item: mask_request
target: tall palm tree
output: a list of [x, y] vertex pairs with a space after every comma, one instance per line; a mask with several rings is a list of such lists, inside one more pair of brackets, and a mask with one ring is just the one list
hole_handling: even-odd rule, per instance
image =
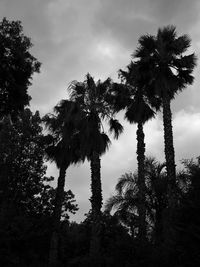
[[166, 26], [165, 28], [159, 29], [156, 36], [150, 35], [144, 35], [139, 38], [139, 45], [133, 56], [141, 62], [141, 68], [146, 74], [146, 80], [150, 94], [155, 94], [162, 100], [163, 114], [164, 136], [165, 152], [166, 164], [169, 181], [169, 191], [171, 195], [169, 199], [171, 207], [175, 206], [174, 187], [175, 189], [176, 176], [175, 157], [173, 141], [172, 120], [172, 116], [170, 104], [172, 100], [178, 92], [182, 91], [186, 86], [192, 84], [193, 80], [192, 72], [196, 64], [196, 58], [194, 54], [185, 55], [185, 53], [190, 46], [191, 42], [189, 37], [185, 35], [178, 37], [174, 26]]
[[53, 218], [53, 224], [51, 241], [50, 245], [49, 260], [49, 266], [54, 267], [58, 265], [58, 246], [59, 236], [60, 220], [61, 216], [63, 199], [64, 195], [65, 177], [67, 168], [72, 164], [75, 164], [84, 160], [80, 153], [79, 141], [77, 128], [75, 126], [76, 119], [73, 123], [70, 119], [72, 115], [76, 109], [76, 105], [72, 102], [67, 100], [63, 100], [54, 108], [55, 114], [47, 114], [43, 119], [47, 128], [49, 133], [46, 137], [45, 141], [47, 145], [46, 151], [48, 159], [55, 162], [59, 170], [59, 175], [57, 185], [55, 202]]
[[155, 116], [155, 111], [159, 109], [160, 103], [159, 99], [155, 97], [151, 97], [146, 94], [145, 74], [140, 69], [140, 61], [136, 62], [131, 62], [127, 67], [127, 71], [120, 70], [119, 74], [122, 80], [126, 84], [122, 85], [118, 85], [114, 86], [115, 96], [115, 108], [118, 110], [126, 108], [125, 118], [131, 123], [137, 123], [137, 150], [138, 172], [139, 205], [138, 208], [139, 218], [139, 238], [145, 241], [146, 235], [146, 228], [145, 223], [146, 211], [144, 203], [145, 203], [145, 182], [144, 173], [145, 151], [145, 147], [143, 125], [149, 120]]
[[100, 161], [100, 157], [109, 148], [110, 140], [104, 129], [103, 123], [108, 121], [109, 132], [113, 132], [116, 139], [123, 130], [122, 125], [115, 119], [113, 110], [109, 100], [110, 90], [112, 86], [112, 82], [109, 78], [102, 82], [100, 80], [95, 83], [93, 78], [88, 73], [84, 82], [73, 81], [69, 87], [70, 93], [70, 100], [74, 102], [78, 105], [79, 109], [75, 115], [79, 114], [81, 118], [77, 126], [80, 131], [80, 145], [81, 153], [90, 161], [91, 173], [91, 187], [92, 195], [90, 200], [92, 208], [92, 218], [93, 222], [91, 244], [90, 249], [90, 253], [93, 260], [98, 265], [98, 258], [97, 254], [100, 249], [100, 229], [102, 201], [101, 175], [100, 170], [101, 166]]

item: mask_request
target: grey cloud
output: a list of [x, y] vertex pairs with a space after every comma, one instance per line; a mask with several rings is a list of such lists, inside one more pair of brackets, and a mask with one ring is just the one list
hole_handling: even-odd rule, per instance
[[164, 0], [134, 0], [136, 1], [128, 0], [100, 0], [100, 6], [97, 12], [97, 20], [95, 26], [95, 30], [99, 31], [99, 33], [103, 35], [107, 33], [111, 34], [116, 41], [121, 43], [125, 47], [129, 49], [131, 48], [134, 50], [139, 36], [143, 34], [150, 33], [155, 34], [158, 27], [170, 24], [176, 24], [179, 30], [190, 31], [190, 28], [196, 23], [199, 16], [198, 0], [186, 1], [188, 0], [172, 0], [168, 1]]
[[48, 36], [50, 32], [48, 17], [47, 18], [46, 13], [47, 5], [48, 5], [50, 1], [48, 0], [42, 0], [44, 1], [36, 0], [31, 1], [23, 0], [14, 1], [12, 0], [1, 0], [0, 5], [0, 17], [4, 17], [5, 15], [8, 19], [21, 20], [24, 27], [25, 32], [28, 36], [31, 32], [31, 37], [34, 39], [39, 40], [37, 41], [41, 40], [45, 37], [43, 36]]
[[23, 25], [25, 34], [30, 37], [34, 45], [32, 49], [34, 56], [42, 63], [41, 74], [35, 76], [33, 80], [33, 85], [30, 89], [32, 99], [31, 103], [34, 108], [37, 107], [47, 111], [49, 106], [53, 107], [61, 98], [67, 96], [66, 90], [71, 80], [78, 79], [83, 79], [87, 71], [90, 64], [89, 58], [91, 47], [94, 41], [90, 31], [90, 20], [92, 19], [95, 3], [91, 4], [89, 0], [79, 1], [54, 1], [46, 0], [42, 1], [36, 0], [31, 1], [23, 0], [16, 1], [4, 0], [0, 4], [0, 17], [6, 16], [9, 19], [14, 19], [21, 20]]

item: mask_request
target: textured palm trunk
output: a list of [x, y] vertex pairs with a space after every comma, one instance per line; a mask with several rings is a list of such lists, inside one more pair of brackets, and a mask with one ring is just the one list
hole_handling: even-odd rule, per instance
[[93, 153], [91, 159], [91, 186], [92, 196], [90, 200], [91, 201], [92, 211], [92, 222], [93, 222], [92, 226], [92, 230], [90, 246], [90, 250], [91, 266], [95, 266], [96, 267], [101, 266], [100, 263], [101, 256], [100, 252], [101, 248], [100, 242], [101, 242], [100, 238], [101, 232], [101, 218], [102, 198], [101, 178], [100, 171], [100, 167], [101, 169], [100, 163], [100, 159], [98, 153], [94, 152]]
[[176, 174], [175, 155], [173, 142], [172, 119], [172, 115], [170, 105], [170, 100], [166, 93], [162, 99], [163, 103], [163, 115], [164, 135], [165, 155], [168, 180], [168, 209], [165, 210], [165, 218], [163, 227], [164, 229], [164, 235], [163, 250], [164, 254], [163, 255], [163, 259], [167, 261], [173, 251], [174, 247], [174, 233], [175, 235], [173, 224], [173, 211], [176, 206], [176, 187], [175, 189], [176, 181]]
[[138, 171], [138, 179], [139, 199], [138, 211], [139, 217], [139, 229], [138, 236], [141, 241], [145, 241], [146, 237], [146, 217], [145, 198], [145, 177], [144, 170], [145, 152], [145, 148], [144, 137], [143, 126], [142, 122], [139, 122], [138, 124], [137, 135], [137, 151]]
[[175, 155], [173, 141], [172, 120], [172, 116], [169, 97], [166, 94], [163, 98], [163, 115], [164, 135], [165, 154], [166, 164], [167, 174], [169, 182], [168, 192], [169, 194], [169, 207], [172, 208], [176, 206], [175, 188], [176, 178], [176, 174]]
[[62, 205], [64, 193], [65, 177], [66, 171], [66, 167], [61, 167], [60, 170], [57, 187], [56, 194], [55, 204], [53, 218], [53, 228], [50, 245], [49, 258], [49, 267], [54, 267], [58, 266], [58, 247], [59, 235], [60, 221], [62, 209]]

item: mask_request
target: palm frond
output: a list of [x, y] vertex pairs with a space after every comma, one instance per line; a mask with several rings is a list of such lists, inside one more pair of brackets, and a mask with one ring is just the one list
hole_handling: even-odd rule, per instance
[[126, 189], [130, 190], [131, 188], [135, 188], [135, 187], [137, 184], [137, 176], [135, 174], [131, 173], [125, 173], [125, 174], [121, 176], [118, 180], [118, 184], [117, 182], [115, 189], [116, 190], [118, 194], [122, 195], [124, 190]]
[[172, 46], [173, 49], [175, 54], [177, 55], [185, 53], [187, 50], [191, 45], [191, 40], [189, 36], [185, 34], [186, 35], [183, 35], [177, 38], [176, 39], [173, 43]]
[[152, 35], [147, 34], [142, 36], [141, 36], [138, 41], [139, 45], [135, 52], [132, 55], [133, 58], [140, 58], [149, 57], [154, 50], [155, 50], [156, 46], [155, 37]]
[[177, 28], [173, 25], [169, 25], [162, 28], [160, 28], [158, 29], [157, 38], [158, 40], [167, 44], [173, 43], [177, 36], [176, 29]]
[[128, 105], [128, 107], [125, 114], [125, 118], [131, 123], [137, 123], [142, 122], [144, 123], [155, 116], [155, 112], [151, 109], [149, 105], [142, 100], [142, 101], [138, 102], [136, 98], [129, 107]]
[[115, 209], [118, 208], [119, 204], [120, 206], [123, 200], [123, 197], [119, 195], [116, 195], [111, 197], [106, 201], [105, 205], [105, 209], [106, 211], [110, 212], [113, 210], [111, 209]]
[[84, 83], [76, 81], [72, 81], [69, 86], [68, 89], [70, 96], [70, 100], [74, 102], [79, 102], [77, 103], [82, 104], [84, 101], [85, 94], [86, 88]]
[[109, 94], [107, 97], [109, 97], [108, 102], [111, 104], [114, 111], [118, 112], [124, 109], [129, 104], [130, 100], [130, 87], [127, 85], [120, 83], [122, 84], [117, 83], [113, 83]]
[[103, 96], [105, 96], [108, 92], [112, 85], [112, 81], [111, 78], [107, 78], [105, 81], [101, 82], [100, 80], [98, 81], [96, 87], [97, 95], [98, 99], [99, 97], [103, 98]]
[[180, 57], [181, 58], [176, 58], [173, 62], [175, 66], [179, 69], [184, 69], [186, 68], [192, 71], [196, 65], [197, 59], [197, 58], [193, 52], [192, 54]]
[[121, 125], [117, 119], [112, 119], [112, 117], [109, 121], [109, 131], [112, 133], [114, 133], [114, 138], [118, 139], [119, 135], [123, 132], [123, 126]]

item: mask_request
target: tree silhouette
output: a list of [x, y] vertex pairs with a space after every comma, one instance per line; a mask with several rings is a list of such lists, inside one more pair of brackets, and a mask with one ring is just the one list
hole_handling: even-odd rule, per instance
[[197, 159], [185, 160], [183, 162], [185, 168], [183, 174], [187, 183], [187, 188], [182, 197], [180, 201], [178, 209], [174, 210], [174, 216], [173, 225], [176, 232], [176, 239], [175, 250], [171, 256], [178, 255], [179, 265], [186, 266], [199, 266], [200, 262], [199, 251], [198, 246], [200, 239], [200, 203], [200, 157], [197, 157]]
[[177, 35], [175, 26], [166, 26], [166, 27], [159, 29], [156, 36], [149, 35], [149, 34], [141, 36], [139, 40], [139, 46], [133, 56], [140, 61], [142, 66], [141, 68], [146, 74], [146, 81], [148, 86], [149, 92], [158, 96], [162, 100], [164, 133], [165, 153], [167, 172], [169, 180], [169, 191], [171, 195], [169, 199], [171, 206], [175, 205], [174, 189], [176, 180], [175, 158], [173, 141], [172, 122], [172, 115], [170, 105], [171, 101], [177, 93], [183, 90], [187, 85], [192, 84], [193, 80], [192, 72], [196, 64], [196, 58], [194, 54], [185, 55], [185, 53], [190, 46], [191, 41], [187, 35], [183, 35], [179, 37]]
[[31, 98], [30, 97], [27, 92], [28, 88], [31, 84], [31, 80], [32, 76], [35, 72], [39, 72], [40, 64], [36, 59], [36, 58], [31, 55], [29, 51], [32, 46], [30, 39], [23, 34], [23, 29], [20, 21], [8, 21], [5, 17], [0, 23], [0, 87], [0, 119], [4, 116], [10, 114], [12, 118], [16, 118], [20, 111], [21, 111], [25, 108], [23, 107], [28, 105]]
[[[166, 164], [162, 164], [156, 161], [155, 158], [149, 157], [145, 159], [144, 167], [145, 177], [144, 205], [146, 210], [145, 217], [145, 226], [147, 230], [146, 235], [150, 236], [153, 243], [160, 244], [163, 238], [163, 213], [167, 206], [167, 177], [163, 170]], [[139, 218], [139, 191], [138, 174], [134, 173], [126, 173], [120, 177], [117, 184], [115, 188], [116, 194], [108, 199], [106, 203], [105, 208], [108, 212], [115, 210], [115, 214], [119, 219], [130, 231], [132, 236], [138, 238], [140, 242], [144, 241], [139, 234], [139, 229], [140, 225]]]
[[[38, 111], [33, 114], [28, 108], [19, 113], [18, 119], [11, 124], [8, 117], [4, 117], [2, 124], [2, 128], [0, 132], [0, 241], [0, 266], [26, 266], [31, 264], [35, 266], [39, 265], [37, 257], [41, 257], [41, 265], [45, 259], [48, 252], [49, 236], [51, 228], [53, 211], [55, 203], [55, 190], [50, 184], [54, 178], [52, 177], [46, 177], [45, 152], [45, 142], [41, 125], [41, 119]], [[64, 194], [62, 206], [62, 216], [63, 220], [68, 220], [69, 216], [69, 212], [75, 213], [77, 209], [75, 202], [73, 193], [67, 190]]]
[[[0, 132], [0, 176], [2, 193], [1, 196], [2, 200], [1, 211], [3, 213], [9, 213], [11, 210], [18, 213], [20, 209], [28, 212], [29, 208], [33, 214], [33, 207], [35, 203], [35, 196], [40, 192], [43, 182], [43, 178], [46, 171], [46, 167], [44, 164], [44, 150], [42, 130], [40, 123], [42, 122], [38, 111], [34, 114], [28, 109], [26, 109], [20, 113], [19, 120], [12, 124], [11, 124], [9, 119], [5, 117], [2, 123], [2, 129]], [[2, 213], [2, 217], [4, 217]]]
[[139, 202], [138, 191], [138, 177], [136, 174], [132, 173], [125, 173], [125, 174], [121, 176], [118, 180], [116, 187], [115, 186], [116, 193], [115, 195], [110, 197], [106, 202], [105, 206], [105, 210], [108, 212], [115, 210], [115, 211], [114, 215], [118, 218], [121, 223], [126, 226], [131, 234], [132, 237], [136, 237], [138, 234], [138, 206]]
[[79, 142], [77, 128], [76, 128], [72, 118], [72, 114], [76, 108], [76, 104], [67, 100], [63, 100], [54, 108], [55, 114], [49, 114], [44, 117], [43, 120], [50, 133], [46, 138], [47, 146], [46, 151], [48, 159], [54, 161], [59, 169], [59, 175], [57, 185], [55, 203], [53, 219], [53, 226], [51, 242], [49, 256], [49, 266], [57, 266], [58, 262], [58, 244], [61, 213], [62, 213], [62, 206], [64, 194], [65, 178], [67, 168], [72, 164], [75, 164], [84, 160], [80, 153]]
[[100, 170], [101, 167], [100, 162], [100, 156], [108, 149], [110, 142], [108, 135], [105, 133], [103, 124], [107, 119], [109, 126], [109, 131], [114, 133], [114, 137], [117, 138], [123, 129], [121, 125], [114, 117], [114, 111], [109, 102], [109, 96], [112, 83], [109, 78], [102, 82], [100, 80], [95, 83], [93, 78], [88, 73], [84, 82], [73, 81], [70, 86], [70, 100], [75, 102], [79, 107], [79, 109], [75, 115], [80, 116], [78, 127], [80, 131], [80, 142], [81, 154], [90, 161], [91, 173], [91, 187], [92, 195], [90, 200], [91, 202], [93, 223], [90, 253], [93, 260], [93, 264], [100, 264], [98, 260], [100, 249], [101, 213], [102, 201], [101, 175]]
[[138, 172], [139, 205], [138, 207], [139, 217], [139, 234], [140, 238], [144, 240], [146, 236], [145, 220], [146, 214], [145, 216], [146, 210], [144, 205], [145, 199], [145, 182], [144, 175], [145, 147], [143, 126], [145, 122], [146, 122], [155, 116], [155, 111], [159, 109], [160, 105], [159, 99], [154, 96], [147, 93], [146, 75], [141, 69], [140, 62], [138, 59], [138, 61], [132, 62], [127, 66], [127, 71], [119, 70], [119, 76], [121, 77], [123, 84], [114, 84], [113, 89], [113, 95], [112, 99], [114, 106], [114, 108], [118, 111], [122, 109], [126, 110], [125, 114], [125, 118], [131, 123], [137, 123], [137, 150]]
[[154, 157], [148, 157], [145, 161], [145, 179], [147, 191], [147, 193], [146, 193], [149, 212], [150, 216], [149, 215], [150, 220], [153, 225], [152, 241], [156, 246], [160, 246], [162, 243], [164, 236], [164, 213], [167, 207], [168, 201], [168, 195], [167, 191], [168, 183], [168, 178], [165, 171], [166, 164], [158, 162]]

